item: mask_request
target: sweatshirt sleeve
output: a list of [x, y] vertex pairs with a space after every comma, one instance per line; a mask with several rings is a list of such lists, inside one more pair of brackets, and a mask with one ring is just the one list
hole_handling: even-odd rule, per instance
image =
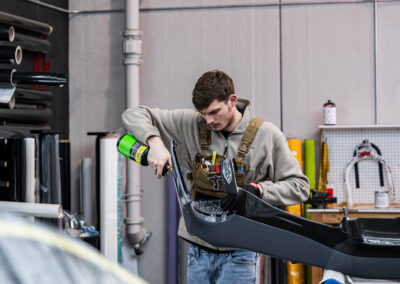
[[274, 205], [293, 205], [305, 201], [309, 196], [309, 182], [307, 177], [303, 174], [297, 161], [291, 153], [284, 136], [282, 135], [274, 141], [272, 155], [273, 165], [270, 166], [270, 175], [273, 179], [259, 182], [258, 185], [262, 188], [263, 199], [267, 202]]
[[171, 138], [180, 143], [185, 143], [185, 137], [188, 134], [194, 133], [194, 129], [197, 129], [196, 122], [197, 124], [197, 114], [192, 110], [187, 109], [171, 110], [161, 110], [157, 108], [151, 108], [144, 106], [141, 106], [125, 110], [122, 115], [122, 125], [141, 142], [146, 143], [147, 139], [152, 136], [160, 136], [165, 144]]

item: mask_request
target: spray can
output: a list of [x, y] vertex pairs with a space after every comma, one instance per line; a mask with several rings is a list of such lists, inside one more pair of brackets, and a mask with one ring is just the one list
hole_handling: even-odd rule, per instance
[[328, 100], [323, 106], [323, 110], [324, 124], [327, 125], [335, 125], [336, 123], [336, 105], [330, 100]]
[[[148, 157], [149, 147], [145, 145], [140, 142], [133, 136], [129, 134], [125, 134], [118, 139], [117, 146], [118, 152], [124, 156], [134, 161], [143, 166], [148, 166], [147, 155]], [[169, 173], [169, 166], [166, 164], [164, 167], [162, 175], [165, 175]]]

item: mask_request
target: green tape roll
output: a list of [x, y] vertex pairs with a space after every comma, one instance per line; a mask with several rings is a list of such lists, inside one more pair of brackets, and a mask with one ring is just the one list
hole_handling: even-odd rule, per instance
[[117, 144], [117, 146], [118, 152], [128, 158], [132, 158], [130, 156], [130, 152], [132, 147], [137, 141], [138, 140], [134, 137], [128, 134], [126, 134], [121, 137], [120, 138]]
[[312, 139], [307, 139], [305, 140], [304, 141], [304, 172], [307, 177], [308, 177], [310, 184], [310, 189], [315, 189], [316, 187], [316, 178], [315, 157], [315, 141]]

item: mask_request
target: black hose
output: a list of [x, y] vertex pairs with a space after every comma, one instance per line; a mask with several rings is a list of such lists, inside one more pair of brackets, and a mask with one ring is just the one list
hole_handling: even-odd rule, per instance
[[67, 79], [61, 74], [51, 73], [29, 72], [15, 72], [15, 70], [5, 69], [0, 69], [0, 84], [5, 83], [19, 84], [48, 85], [64, 86], [67, 82]]
[[49, 108], [46, 108], [42, 109], [12, 109], [14, 110], [6, 109], [0, 109], [0, 120], [19, 122], [23, 121], [24, 122], [30, 122], [34, 123], [41, 122], [47, 122], [52, 116], [52, 112]]
[[67, 83], [67, 79], [61, 74], [53, 73], [28, 72], [15, 72], [12, 77], [12, 80], [14, 84], [22, 84], [45, 85], [50, 85], [59, 86], [61, 87]]
[[16, 88], [14, 95], [15, 95], [15, 99], [17, 103], [31, 104], [40, 105], [47, 105], [47, 106], [51, 104], [53, 100], [53, 96], [52, 92], [27, 89], [20, 88]]
[[43, 34], [44, 35], [49, 35], [53, 32], [53, 27], [45, 23], [44, 23], [27, 18], [8, 13], [1, 11], [0, 12], [0, 22], [17, 27], [31, 31]]

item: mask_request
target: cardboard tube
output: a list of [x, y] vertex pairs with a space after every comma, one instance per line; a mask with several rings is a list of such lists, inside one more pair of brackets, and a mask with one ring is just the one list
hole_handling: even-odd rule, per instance
[[63, 213], [62, 206], [58, 204], [50, 204], [36, 203], [18, 202], [14, 202], [0, 201], [0, 208], [7, 212], [15, 213], [23, 215], [44, 218], [55, 218], [59, 219], [63, 217]]

